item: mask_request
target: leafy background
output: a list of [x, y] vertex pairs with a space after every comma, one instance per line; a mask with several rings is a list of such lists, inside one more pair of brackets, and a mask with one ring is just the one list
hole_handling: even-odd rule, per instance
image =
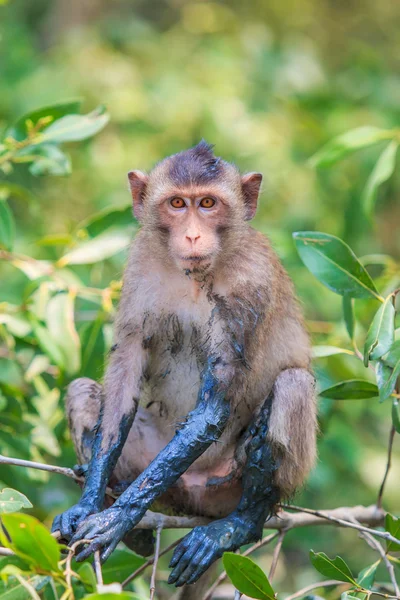
[[[246, 170], [263, 171], [265, 180], [255, 226], [269, 236], [295, 282], [315, 345], [332, 345], [352, 349], [343, 320], [341, 298], [322, 286], [302, 264], [292, 238], [293, 231], [323, 231], [345, 240], [359, 256], [369, 256], [369, 270], [382, 294], [399, 277], [400, 243], [399, 169], [378, 190], [374, 212], [369, 212], [367, 181], [388, 140], [383, 139], [331, 166], [329, 159], [316, 168], [309, 160], [327, 141], [351, 129], [368, 126], [392, 131], [393, 140], [398, 136], [400, 93], [398, 42], [400, 11], [391, 0], [340, 3], [323, 0], [228, 2], [69, 0], [12, 1], [0, 3], [0, 125], [4, 139], [21, 116], [43, 106], [82, 98], [81, 114], [91, 113], [96, 106], [105, 105], [112, 119], [93, 139], [60, 139], [38, 153], [32, 166], [23, 150], [6, 146], [0, 152], [13, 151], [18, 161], [3, 162], [0, 184], [3, 247], [0, 264], [0, 401], [1, 411], [0, 452], [5, 455], [68, 466], [75, 462], [62, 410], [65, 384], [80, 373], [100, 379], [112, 329], [112, 321], [128, 242], [136, 227], [131, 216], [126, 174], [132, 168], [149, 169], [161, 157], [195, 144], [202, 136], [216, 144], [216, 152]], [[372, 398], [353, 402], [320, 398], [319, 462], [297, 504], [321, 508], [374, 503], [385, 468], [392, 404]], [[316, 579], [308, 553], [310, 548], [346, 558], [355, 573], [375, 559], [373, 553], [349, 531], [312, 527], [293, 532], [285, 539], [284, 553], [276, 571], [274, 587], [293, 591]], [[15, 467], [0, 467], [0, 483], [24, 492], [35, 506], [31, 512], [49, 526], [54, 515], [74, 503], [80, 495], [76, 486], [64, 477]], [[373, 374], [351, 355], [340, 354], [314, 361], [320, 390], [347, 379], [374, 380]], [[356, 301], [356, 337], [361, 348], [378, 305], [374, 298]], [[399, 446], [395, 439], [393, 464], [385, 494], [385, 508], [398, 515]], [[257, 555], [257, 564], [266, 569], [271, 560], [268, 551]], [[100, 109], [91, 119], [100, 119], [106, 114]], [[51, 126], [43, 123], [37, 134]]]

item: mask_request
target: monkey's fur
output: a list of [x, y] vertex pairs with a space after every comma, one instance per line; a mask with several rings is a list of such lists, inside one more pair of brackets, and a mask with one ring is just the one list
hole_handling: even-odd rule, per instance
[[[170, 581], [179, 586], [194, 582], [226, 550], [233, 550], [261, 536], [264, 519], [272, 514], [279, 499], [289, 497], [303, 483], [315, 460], [316, 414], [314, 379], [310, 371], [310, 345], [290, 280], [266, 238], [246, 224], [255, 213], [261, 177], [258, 173], [241, 176], [234, 166], [215, 157], [210, 146], [202, 142], [194, 148], [163, 160], [148, 176], [135, 170], [129, 174], [135, 214], [143, 226], [132, 244], [115, 328], [115, 339], [103, 387], [88, 379], [75, 380], [68, 388], [67, 409], [71, 431], [79, 460], [89, 465], [81, 502], [55, 519], [54, 527], [72, 542], [85, 538], [94, 540], [79, 554], [82, 559], [99, 547], [105, 560], [117, 544], [139, 521], [150, 505], [158, 509], [217, 518], [209, 526], [194, 529], [178, 546], [173, 556]], [[114, 504], [103, 512], [105, 486], [108, 481], [132, 483]], [[148, 534], [130, 533], [137, 550], [148, 548]]]

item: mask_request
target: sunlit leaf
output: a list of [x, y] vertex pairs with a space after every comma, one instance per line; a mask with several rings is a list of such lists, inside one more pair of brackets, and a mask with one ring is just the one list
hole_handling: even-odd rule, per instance
[[92, 264], [106, 259], [116, 254], [122, 250], [128, 247], [131, 240], [131, 235], [127, 230], [118, 228], [106, 231], [95, 238], [89, 240], [80, 244], [75, 248], [66, 254], [59, 260], [58, 265], [60, 267], [70, 264]]
[[385, 519], [385, 530], [391, 534], [395, 538], [399, 540], [398, 544], [390, 540], [386, 542], [386, 546], [387, 552], [396, 552], [400, 551], [400, 519], [394, 516], [387, 512]]
[[236, 589], [247, 596], [261, 600], [275, 600], [275, 593], [267, 577], [259, 566], [247, 557], [229, 552], [226, 552], [223, 556], [223, 565], [229, 577]]
[[66, 372], [71, 375], [75, 374], [79, 371], [81, 362], [81, 353], [80, 340], [75, 328], [74, 315], [74, 306], [75, 300], [74, 295], [70, 292], [62, 292], [55, 295], [49, 302], [47, 309], [46, 322], [49, 333], [52, 339], [60, 349], [63, 355]]
[[381, 154], [367, 182], [362, 201], [363, 208], [366, 214], [370, 215], [373, 209], [379, 186], [391, 177], [395, 169], [396, 155], [398, 147], [398, 142], [393, 140], [389, 144]]
[[350, 569], [343, 559], [338, 555], [334, 559], [330, 559], [324, 552], [315, 553], [312, 549], [310, 552], [310, 558], [313, 565], [316, 569], [318, 571], [325, 576], [331, 579], [335, 579], [341, 581], [349, 582], [356, 586], [356, 582], [352, 574]]
[[321, 345], [319, 346], [313, 346], [312, 350], [312, 354], [313, 358], [319, 358], [328, 357], [333, 355], [342, 354], [353, 355], [354, 357], [354, 352], [350, 350], [334, 346], [326, 345]]
[[378, 359], [388, 352], [394, 340], [395, 312], [393, 301], [393, 295], [391, 294], [386, 299], [375, 315], [368, 332], [364, 348], [364, 364], [368, 367], [369, 359], [374, 360]]
[[7, 514], [2, 516], [2, 524], [11, 540], [9, 541], [3, 530], [0, 537], [3, 545], [11, 549], [19, 556], [29, 564], [43, 572], [59, 572], [58, 562], [60, 559], [60, 546], [56, 540], [52, 537], [47, 529], [35, 518], [31, 516], [19, 513]]
[[343, 314], [346, 327], [348, 333], [351, 341], [354, 339], [355, 325], [354, 304], [354, 300], [349, 295], [345, 294], [342, 299], [343, 305]]
[[297, 249], [303, 262], [312, 273], [325, 285], [331, 290], [341, 295], [358, 298], [379, 297], [375, 287], [369, 275], [348, 245], [335, 236], [319, 232], [297, 232], [293, 234]]
[[53, 267], [49, 261], [41, 260], [37, 260], [27, 257], [25, 258], [16, 258], [11, 261], [14, 266], [22, 271], [29, 279], [34, 280], [39, 278], [45, 276], [51, 275], [53, 271]]
[[0, 513], [12, 513], [20, 511], [23, 508], [32, 508], [32, 504], [25, 495], [13, 489], [9, 488], [3, 488], [0, 493]]
[[11, 251], [13, 246], [15, 235], [15, 224], [13, 215], [7, 204], [6, 200], [0, 200], [0, 248], [2, 247], [7, 250]]
[[366, 399], [378, 396], [379, 392], [378, 387], [374, 384], [367, 381], [354, 379], [341, 382], [320, 392], [320, 395], [323, 397], [340, 400], [351, 400]]
[[28, 134], [27, 121], [31, 122], [33, 126], [36, 125], [39, 120], [45, 117], [52, 117], [53, 122], [67, 115], [79, 113], [79, 111], [82, 100], [78, 99], [75, 99], [70, 101], [55, 104], [34, 110], [22, 116], [12, 127], [7, 130], [6, 135], [20, 141], [26, 138]]
[[39, 345], [43, 352], [48, 355], [52, 362], [59, 366], [62, 370], [66, 370], [65, 358], [63, 353], [61, 349], [53, 339], [48, 329], [37, 322], [33, 320], [32, 325], [34, 334], [37, 340]]
[[86, 115], [67, 115], [57, 120], [44, 129], [42, 133], [42, 142], [60, 143], [63, 142], [80, 141], [93, 136], [106, 126], [109, 120], [109, 116], [104, 107], [100, 107]]
[[4, 324], [12, 335], [16, 337], [24, 338], [30, 333], [32, 329], [31, 325], [26, 317], [22, 314], [18, 314], [0, 313], [0, 324]]
[[48, 356], [42, 355], [36, 355], [32, 360], [27, 369], [25, 373], [25, 378], [27, 382], [30, 382], [36, 377], [48, 369], [50, 362]]
[[332, 139], [315, 154], [310, 160], [310, 164], [314, 167], [324, 167], [329, 166], [347, 155], [364, 147], [389, 139], [393, 136], [393, 132], [388, 131], [372, 126], [363, 126], [349, 131]]

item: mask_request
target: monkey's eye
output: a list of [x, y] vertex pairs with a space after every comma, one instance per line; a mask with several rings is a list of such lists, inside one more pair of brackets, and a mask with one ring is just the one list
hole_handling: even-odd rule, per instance
[[212, 208], [215, 204], [216, 203], [214, 199], [209, 197], [208, 197], [201, 199], [200, 205], [202, 208], [206, 208], [207, 209]]
[[178, 197], [174, 197], [170, 202], [170, 204], [172, 207], [177, 209], [182, 208], [185, 206], [185, 203], [183, 199]]

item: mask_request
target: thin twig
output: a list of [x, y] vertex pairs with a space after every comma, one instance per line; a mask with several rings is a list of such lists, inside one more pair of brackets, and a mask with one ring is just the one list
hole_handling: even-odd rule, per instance
[[271, 565], [268, 578], [269, 578], [270, 582], [274, 576], [279, 557], [286, 532], [282, 530], [279, 534], [278, 540], [276, 545], [274, 549]]
[[10, 549], [2, 547], [0, 547], [0, 556], [14, 556], [14, 552]]
[[[246, 550], [243, 554], [243, 556], [247, 556], [255, 551], [260, 548], [272, 542], [275, 538], [279, 536], [279, 531], [268, 535], [252, 546]], [[203, 600], [210, 600], [215, 590], [227, 577], [226, 571], [223, 571], [216, 580], [210, 587], [206, 592], [202, 599]]]
[[351, 521], [351, 520], [340, 519], [325, 511], [321, 511], [304, 508], [293, 505], [284, 505], [287, 509], [296, 511], [301, 512], [312, 515], [325, 519], [338, 524], [344, 527], [352, 528], [361, 531], [363, 531], [392, 542], [398, 544], [399, 540], [387, 532], [383, 532], [368, 528]]
[[151, 578], [150, 581], [150, 600], [153, 600], [154, 598], [156, 583], [156, 573], [160, 552], [160, 544], [162, 528], [162, 522], [156, 530], [156, 540], [154, 558]]
[[393, 425], [392, 425], [389, 436], [388, 450], [387, 459], [387, 463], [386, 468], [382, 482], [379, 491], [377, 501], [377, 507], [380, 508], [382, 507], [382, 502], [385, 485], [386, 483], [391, 466], [392, 453], [393, 447], [393, 443], [395, 435], [395, 429]]
[[[122, 584], [123, 588], [127, 586], [131, 581], [137, 577], [143, 572], [144, 572], [147, 567], [153, 564], [155, 557], [155, 555], [149, 559], [142, 565], [126, 578]], [[167, 553], [174, 548], [181, 542], [183, 538], [179, 538], [164, 549], [159, 553], [159, 558]]]
[[94, 553], [94, 563], [95, 573], [98, 586], [99, 585], [103, 585], [103, 577], [102, 573], [100, 556], [100, 552], [101, 551], [97, 550]]
[[360, 536], [375, 550], [377, 551], [385, 565], [395, 592], [396, 597], [400, 598], [400, 591], [395, 575], [394, 568], [386, 555], [384, 549], [380, 543], [371, 535], [364, 532], [360, 532]]
[[302, 597], [312, 590], [325, 587], [338, 586], [344, 586], [342, 585], [350, 586], [350, 583], [343, 582], [336, 580], [329, 580], [325, 581], [320, 581], [309, 585], [305, 587], [291, 595], [286, 597], [285, 600], [294, 600]]

